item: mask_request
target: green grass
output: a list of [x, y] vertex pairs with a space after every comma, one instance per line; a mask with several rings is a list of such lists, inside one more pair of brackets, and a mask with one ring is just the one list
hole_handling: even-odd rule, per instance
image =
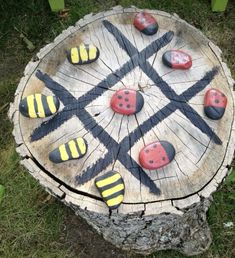
[[2, 150], [0, 172], [1, 170], [1, 177], [0, 181], [6, 188], [3, 204], [1, 205], [0, 216], [0, 257], [27, 257], [30, 252], [30, 256], [41, 257], [41, 254], [50, 253], [50, 257], [54, 257], [59, 247], [56, 241], [59, 234], [60, 233], [61, 221], [64, 212], [62, 206], [59, 202], [55, 202], [52, 204], [45, 204], [42, 202], [46, 195], [43, 190], [35, 180], [26, 173], [23, 167], [19, 166], [19, 158], [14, 149], [13, 143], [6, 151]]
[[[133, 255], [122, 252], [117, 256], [118, 251], [108, 244], [103, 243], [102, 239], [88, 227], [67, 208], [53, 198], [49, 199], [47, 194], [19, 163], [19, 158], [15, 151], [14, 141], [11, 134], [12, 126], [7, 118], [7, 111], [9, 107], [9, 103], [13, 101], [15, 90], [23, 73], [25, 65], [40, 48], [48, 43], [64, 29], [68, 26], [72, 25], [86, 14], [93, 12], [98, 12], [118, 4], [125, 6], [135, 5], [141, 8], [159, 9], [169, 12], [174, 12], [187, 21], [201, 30], [223, 50], [224, 59], [228, 64], [235, 78], [235, 63], [234, 59], [235, 47], [235, 2], [230, 0], [226, 13], [212, 13], [209, 0], [180, 0], [120, 1], [98, 1], [88, 0], [84, 1], [72, 0], [66, 0], [66, 6], [70, 9], [68, 17], [63, 19], [52, 13], [46, 0], [9, 0], [0, 2], [0, 11], [1, 15], [0, 30], [0, 129], [0, 184], [5, 186], [5, 195], [3, 201], [0, 205], [0, 257], [99, 257], [103, 258], [118, 257], [138, 257]], [[235, 170], [217, 193], [213, 195], [214, 201], [208, 213], [208, 219], [213, 235], [213, 242], [209, 250], [198, 258], [235, 257], [235, 237], [234, 228], [224, 228], [223, 223], [230, 221], [235, 222]], [[34, 53], [29, 52], [19, 36], [19, 31], [24, 33], [33, 43], [37, 47]], [[159, 257], [164, 258], [185, 256], [173, 251], [157, 253], [148, 257]], [[92, 240], [106, 250], [102, 252], [97, 245], [93, 246]], [[77, 226], [77, 232], [72, 233]]]

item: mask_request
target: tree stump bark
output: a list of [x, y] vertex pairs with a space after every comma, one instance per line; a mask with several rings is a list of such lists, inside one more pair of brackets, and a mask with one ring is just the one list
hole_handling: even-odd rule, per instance
[[[178, 17], [161, 11], [145, 10], [156, 18], [159, 26], [158, 32], [154, 35], [147, 36], [139, 32], [133, 25], [134, 15], [141, 10], [134, 7], [124, 9], [118, 5], [111, 10], [94, 15], [90, 14], [78, 21], [74, 27], [70, 27], [37, 54], [37, 58], [28, 64], [15, 94], [15, 100], [8, 113], [14, 124], [14, 135], [18, 152], [22, 158], [21, 162], [46, 190], [72, 208], [101, 234], [106, 240], [123, 249], [131, 249], [139, 253], [147, 254], [157, 250], [168, 249], [175, 249], [188, 255], [198, 254], [206, 250], [211, 242], [211, 236], [206, 219], [206, 213], [209, 206], [212, 194], [228, 173], [234, 150], [234, 117], [233, 80], [227, 65], [221, 61], [221, 50], [209, 40], [199, 31]], [[107, 208], [94, 184], [95, 177], [111, 170], [119, 171], [125, 181], [125, 192], [124, 201], [117, 210], [111, 211]], [[164, 168], [151, 171], [139, 167], [138, 155], [141, 148], [155, 140], [167, 140], [174, 145], [176, 152], [174, 160]], [[37, 93], [59, 96], [61, 104], [59, 112], [51, 118], [30, 119], [22, 116], [19, 111], [19, 104], [23, 97]], [[137, 115], [125, 116], [113, 112], [110, 106], [110, 99], [115, 91], [124, 88], [130, 88], [140, 91], [145, 101], [143, 109]], [[84, 136], [88, 144], [88, 153], [81, 159], [55, 164], [48, 159], [49, 152], [71, 139]], [[205, 92], [212, 87], [222, 90], [229, 100], [224, 116], [221, 120], [211, 120], [203, 113], [203, 103]], [[95, 44], [100, 49], [100, 57], [96, 62], [81, 66], [75, 66], [69, 63], [66, 57], [66, 51], [82, 42]], [[186, 50], [192, 56], [193, 64], [190, 70], [177, 70], [166, 67], [162, 62], [162, 53], [172, 49]], [[51, 85], [35, 76], [38, 69], [47, 74], [56, 84]]]

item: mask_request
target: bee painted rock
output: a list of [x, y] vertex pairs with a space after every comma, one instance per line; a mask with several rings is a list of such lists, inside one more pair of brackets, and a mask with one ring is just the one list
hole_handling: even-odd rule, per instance
[[152, 35], [156, 33], [158, 29], [158, 25], [156, 19], [151, 15], [145, 12], [141, 12], [137, 14], [136, 13], [134, 20], [134, 26], [140, 31], [146, 35]]
[[139, 156], [139, 161], [141, 166], [146, 169], [153, 170], [158, 169], [170, 163], [173, 159], [175, 155], [175, 150], [172, 144], [166, 141], [158, 141], [151, 143], [146, 146], [140, 151]]
[[214, 120], [217, 120], [223, 117], [226, 108], [227, 102], [227, 98], [221, 91], [212, 88], [206, 92], [204, 99], [204, 111], [206, 115], [210, 118]]
[[99, 177], [95, 179], [95, 184], [103, 199], [107, 205], [111, 210], [118, 208], [123, 201], [125, 188], [123, 179], [119, 173], [114, 171], [110, 171], [104, 175]]
[[87, 143], [85, 140], [85, 139], [78, 137], [80, 138], [73, 139], [66, 143], [61, 145], [50, 153], [49, 155], [49, 159], [54, 163], [59, 163], [70, 160], [75, 159], [79, 159], [83, 157], [87, 152]]
[[78, 46], [79, 47], [74, 47], [69, 50], [67, 55], [69, 62], [76, 65], [80, 65], [87, 64], [91, 63], [95, 61], [99, 58], [99, 50], [96, 46], [88, 44], [83, 44], [83, 43]]
[[60, 104], [59, 99], [55, 96], [46, 96], [42, 94], [33, 94], [35, 95], [30, 95], [21, 100], [20, 104], [19, 105], [19, 110], [21, 114], [27, 117], [34, 118], [44, 118], [50, 116], [54, 114], [58, 111]]
[[182, 51], [178, 50], [170, 50], [168, 51], [167, 51], [163, 54], [162, 59], [163, 63], [167, 66], [174, 69], [189, 69], [192, 65], [192, 59], [190, 55]]
[[110, 105], [114, 112], [116, 112], [125, 115], [132, 115], [138, 113], [142, 108], [144, 104], [144, 99], [142, 95], [137, 91], [129, 89], [123, 89], [116, 91], [116, 93], [112, 96]]

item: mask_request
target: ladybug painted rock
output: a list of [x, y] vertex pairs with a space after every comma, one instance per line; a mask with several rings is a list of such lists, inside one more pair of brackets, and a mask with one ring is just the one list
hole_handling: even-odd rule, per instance
[[151, 15], [145, 12], [141, 12], [137, 14], [136, 13], [134, 20], [134, 26], [140, 31], [146, 35], [152, 35], [156, 33], [158, 29], [158, 25], [156, 19]]
[[175, 155], [175, 150], [172, 144], [166, 141], [158, 141], [151, 143], [146, 146], [140, 151], [139, 156], [139, 161], [141, 166], [146, 169], [153, 170], [158, 169], [170, 163], [173, 159]]
[[116, 91], [116, 93], [112, 96], [110, 105], [114, 112], [119, 113], [125, 115], [130, 115], [138, 113], [142, 108], [144, 104], [144, 99], [142, 95], [137, 91], [129, 89], [123, 89]]
[[227, 98], [221, 91], [212, 88], [206, 92], [204, 100], [204, 111], [206, 115], [210, 118], [214, 120], [217, 120], [221, 118], [224, 114], [226, 108], [227, 102]]
[[168, 51], [167, 51], [163, 54], [162, 59], [163, 63], [167, 66], [174, 69], [189, 69], [192, 65], [192, 59], [190, 55], [182, 51], [178, 50], [170, 50]]

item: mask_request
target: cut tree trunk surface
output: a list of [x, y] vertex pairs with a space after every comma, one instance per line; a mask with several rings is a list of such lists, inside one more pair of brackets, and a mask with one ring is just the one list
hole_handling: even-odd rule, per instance
[[[94, 15], [90, 14], [77, 22], [76, 26], [70, 27], [57, 37], [54, 42], [46, 46], [37, 54], [37, 59], [28, 63], [15, 95], [15, 100], [11, 107], [9, 114], [14, 123], [14, 133], [18, 152], [23, 158], [21, 162], [40, 183], [50, 192], [72, 208], [108, 240], [119, 247], [145, 253], [161, 249], [177, 249], [187, 254], [195, 254], [204, 251], [210, 243], [210, 232], [207, 225], [205, 214], [209, 204], [208, 199], [227, 174], [234, 153], [234, 118], [233, 81], [229, 70], [221, 58], [221, 51], [199, 31], [175, 15], [153, 10], [145, 10], [156, 18], [159, 26], [158, 32], [151, 36], [147, 36], [137, 30], [133, 25], [134, 15], [141, 10], [134, 7], [125, 9], [119, 6], [111, 10]], [[124, 200], [117, 210], [111, 212], [103, 201], [94, 183], [96, 178], [112, 170], [120, 172], [125, 184]], [[19, 111], [19, 104], [22, 99], [34, 93], [57, 96], [60, 101], [60, 110], [54, 117], [33, 119], [22, 116]], [[166, 166], [157, 170], [145, 170], [139, 164], [139, 152], [146, 145], [155, 141], [168, 141], [174, 146], [176, 153], [173, 161]], [[110, 100], [116, 91], [124, 88], [138, 90], [144, 98], [144, 105], [141, 111], [134, 115], [126, 116], [114, 112], [110, 107]], [[60, 145], [80, 136], [88, 142], [88, 152], [83, 158], [56, 164], [49, 161], [49, 153]], [[227, 96], [228, 102], [224, 116], [219, 120], [211, 120], [204, 113], [203, 104], [206, 91], [212, 88], [219, 89]], [[67, 58], [67, 50], [82, 43], [93, 44], [99, 48], [100, 54], [98, 61], [85, 65], [72, 65]], [[184, 50], [192, 56], [192, 67], [188, 70], [180, 70], [169, 68], [162, 63], [162, 56], [166, 50]]]

